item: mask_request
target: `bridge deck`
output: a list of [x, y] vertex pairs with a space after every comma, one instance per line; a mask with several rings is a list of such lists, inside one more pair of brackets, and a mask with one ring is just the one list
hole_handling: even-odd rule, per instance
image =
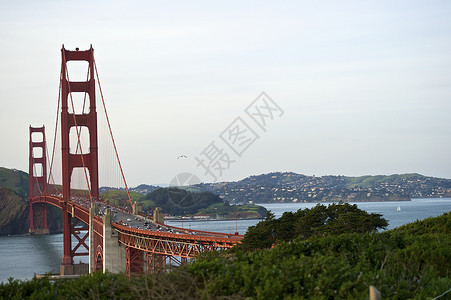
[[[155, 239], [166, 239], [182, 241], [190, 243], [202, 242], [207, 243], [215, 243], [218, 245], [224, 245], [227, 249], [240, 242], [244, 235], [242, 235], [213, 232], [182, 228], [167, 225], [154, 222], [149, 215], [146, 217], [133, 215], [130, 211], [101, 201], [96, 201], [96, 211], [95, 215], [96, 223], [103, 224], [103, 216], [108, 208], [111, 210], [113, 217], [113, 227], [124, 234]], [[71, 197], [71, 201], [65, 202], [60, 195], [36, 196], [31, 202], [45, 202], [66, 210], [85, 224], [89, 224], [89, 210], [91, 205], [89, 200], [84, 198], [75, 196]]]

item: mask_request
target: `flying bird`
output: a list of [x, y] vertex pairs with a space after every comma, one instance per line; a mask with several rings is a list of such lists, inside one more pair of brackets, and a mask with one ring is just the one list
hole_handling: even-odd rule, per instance
[[180, 157], [179, 155], [177, 159], [183, 158], [187, 158], [187, 156], [185, 155], [180, 155]]

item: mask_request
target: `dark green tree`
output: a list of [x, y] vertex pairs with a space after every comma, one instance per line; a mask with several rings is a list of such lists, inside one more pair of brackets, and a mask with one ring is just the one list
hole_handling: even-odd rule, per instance
[[241, 248], [246, 250], [250, 250], [268, 248], [278, 241], [291, 241], [296, 238], [305, 239], [316, 236], [339, 235], [345, 233], [359, 233], [361, 234], [376, 231], [379, 229], [385, 229], [388, 223], [380, 214], [371, 213], [361, 210], [355, 205], [339, 202], [327, 206], [319, 204], [310, 209], [301, 209], [296, 212], [285, 212], [280, 219], [275, 219], [274, 215], [270, 213], [267, 214], [266, 219], [249, 228], [245, 236], [242, 241]]
[[201, 209], [206, 208], [213, 204], [220, 204], [224, 206], [228, 206], [228, 203], [225, 204], [219, 196], [209, 192], [200, 192], [171, 187], [169, 188], [160, 188], [146, 195], [142, 200], [151, 200], [155, 207], [149, 207], [153, 209], [157, 206], [162, 208], [163, 212], [175, 215], [180, 215], [193, 214], [197, 212]]
[[254, 226], [249, 227], [247, 232], [245, 236], [242, 241], [242, 245], [243, 249], [249, 250], [269, 248], [273, 245], [276, 240], [275, 230], [278, 220], [275, 219], [275, 215], [269, 211], [267, 211], [265, 219]]

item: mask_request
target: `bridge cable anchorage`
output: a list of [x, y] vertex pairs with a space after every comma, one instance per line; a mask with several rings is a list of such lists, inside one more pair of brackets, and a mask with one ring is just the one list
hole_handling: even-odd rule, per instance
[[[47, 157], [49, 160], [50, 165], [49, 176], [49, 182], [51, 177], [53, 182], [54, 188], [57, 192], [61, 194], [63, 192], [59, 190], [58, 189], [56, 183], [53, 176], [53, 166], [55, 154], [58, 128], [59, 118], [59, 112], [61, 101], [61, 91], [62, 73], [60, 73], [59, 87], [58, 92], [58, 100], [56, 114], [55, 130], [54, 131], [53, 145], [52, 154], [51, 158], [47, 155]], [[48, 150], [47, 148], [47, 153], [48, 154]]]
[[[113, 146], [119, 166], [122, 178], [124, 182], [124, 183], [131, 206], [131, 207], [133, 211], [133, 205], [127, 183], [126, 182], [125, 177], [119, 157], [117, 149], [113, 135], [108, 116], [101, 86], [98, 72], [95, 60], [94, 55], [92, 55], [93, 59], [93, 63], [99, 88], [99, 90], [104, 110], [107, 123], [110, 135], [112, 140]], [[91, 47], [91, 52], [93, 51]]]
[[79, 127], [77, 123], [75, 115], [76, 115], [73, 100], [70, 81], [65, 54], [65, 51], [63, 51], [63, 56], [65, 67], [66, 75], [68, 83], [68, 86], [72, 109], [74, 122], [74, 126], [76, 129], [77, 136], [78, 142], [77, 140], [77, 145], [80, 149], [80, 154], [84, 172], [87, 185], [89, 194], [90, 201], [93, 202], [93, 199], [91, 194], [91, 190], [86, 169], [86, 165], [84, 159], [83, 152], [81, 146], [80, 135], [78, 127]]

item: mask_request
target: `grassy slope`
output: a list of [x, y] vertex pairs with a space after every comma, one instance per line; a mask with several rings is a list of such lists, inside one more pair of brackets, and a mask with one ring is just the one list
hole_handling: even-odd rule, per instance
[[9, 188], [19, 194], [20, 196], [25, 197], [28, 195], [28, 174], [22, 171], [9, 169], [0, 166], [0, 187], [5, 187]]
[[219, 204], [213, 204], [206, 208], [199, 211], [196, 215], [208, 215], [212, 216], [219, 215], [225, 218], [236, 219], [243, 219], [264, 218], [267, 211], [264, 207], [252, 204], [239, 205], [235, 205], [227, 206], [221, 203]]
[[424, 178], [425, 176], [419, 174], [413, 173], [409, 174], [400, 174], [402, 175], [396, 174], [387, 176], [383, 175], [371, 176], [349, 177], [345, 177], [346, 184], [346, 188], [353, 188], [359, 186], [363, 188], [367, 188], [373, 186], [373, 185], [385, 182], [389, 182], [393, 180], [406, 178]]
[[[112, 204], [121, 207], [130, 206], [129, 200], [128, 197], [127, 192], [123, 190], [111, 190], [101, 194], [100, 196], [103, 200], [108, 201]], [[130, 196], [133, 202], [135, 201], [140, 202], [141, 198], [145, 197], [144, 196], [136, 192], [130, 192]]]

